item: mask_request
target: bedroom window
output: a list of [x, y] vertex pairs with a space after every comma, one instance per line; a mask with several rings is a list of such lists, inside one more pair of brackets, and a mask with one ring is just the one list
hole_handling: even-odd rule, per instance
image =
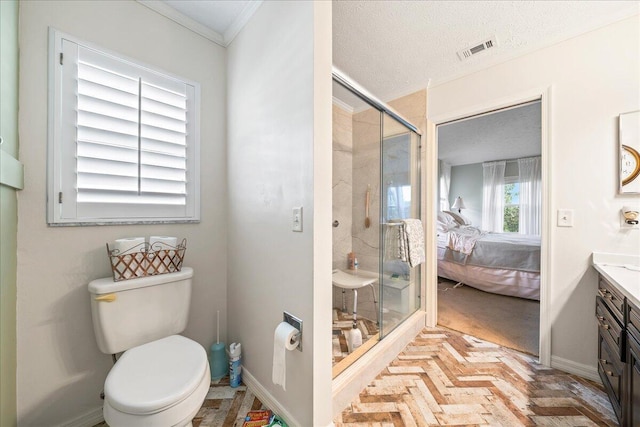
[[53, 225], [147, 222], [190, 222], [199, 220], [199, 84], [147, 67], [127, 58], [107, 52], [54, 30], [50, 30], [50, 104], [48, 210], [48, 222]]
[[520, 191], [520, 184], [515, 176], [511, 179], [505, 176], [504, 193], [504, 222], [503, 220], [504, 227], [503, 231], [516, 233], [519, 232], [519, 219], [520, 203], [519, 199]]
[[399, 186], [392, 186], [387, 189], [387, 219], [395, 219], [410, 218], [411, 198], [411, 185], [403, 185]]

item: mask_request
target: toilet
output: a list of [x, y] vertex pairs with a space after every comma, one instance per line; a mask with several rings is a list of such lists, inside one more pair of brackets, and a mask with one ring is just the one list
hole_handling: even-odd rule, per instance
[[165, 426], [189, 426], [203, 403], [210, 386], [210, 370], [206, 351], [199, 343], [178, 334], [186, 328], [190, 304], [193, 270], [184, 266], [180, 272], [170, 273], [115, 282], [112, 278], [97, 279], [89, 283], [88, 287], [91, 297], [91, 307], [94, 330], [99, 350], [107, 354], [117, 354], [123, 352], [107, 375], [104, 387], [104, 403], [103, 412], [105, 420], [110, 427]]

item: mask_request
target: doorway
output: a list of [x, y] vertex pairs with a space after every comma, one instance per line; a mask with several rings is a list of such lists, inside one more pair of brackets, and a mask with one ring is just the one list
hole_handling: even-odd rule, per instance
[[534, 355], [540, 355], [542, 263], [545, 207], [544, 187], [543, 125], [542, 100], [539, 98], [441, 122], [436, 124], [438, 172], [436, 235], [437, 245], [437, 324], [501, 345]]

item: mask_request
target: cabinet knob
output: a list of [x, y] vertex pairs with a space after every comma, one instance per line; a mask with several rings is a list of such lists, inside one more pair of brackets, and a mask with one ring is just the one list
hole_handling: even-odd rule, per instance
[[611, 371], [605, 371], [605, 373], [609, 376], [613, 377], [617, 377], [617, 375], [616, 375]]
[[600, 327], [607, 330], [610, 328], [610, 327], [611, 326], [604, 322], [604, 318], [598, 317], [599, 322], [598, 322]]
[[608, 361], [605, 359], [599, 359], [600, 362], [604, 364], [608, 364]]

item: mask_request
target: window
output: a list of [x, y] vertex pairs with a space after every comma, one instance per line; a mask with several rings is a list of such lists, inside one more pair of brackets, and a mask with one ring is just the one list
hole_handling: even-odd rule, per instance
[[88, 45], [52, 29], [50, 35], [50, 99], [48, 222], [54, 224], [149, 222], [182, 222], [199, 220], [199, 85], [158, 71]]
[[392, 219], [410, 218], [411, 198], [411, 185], [403, 185], [399, 186], [392, 186], [387, 189], [387, 220]]
[[505, 177], [504, 192], [504, 211], [503, 232], [519, 232], [519, 219], [520, 203], [519, 199], [520, 195], [520, 184], [518, 181], [518, 177]]

